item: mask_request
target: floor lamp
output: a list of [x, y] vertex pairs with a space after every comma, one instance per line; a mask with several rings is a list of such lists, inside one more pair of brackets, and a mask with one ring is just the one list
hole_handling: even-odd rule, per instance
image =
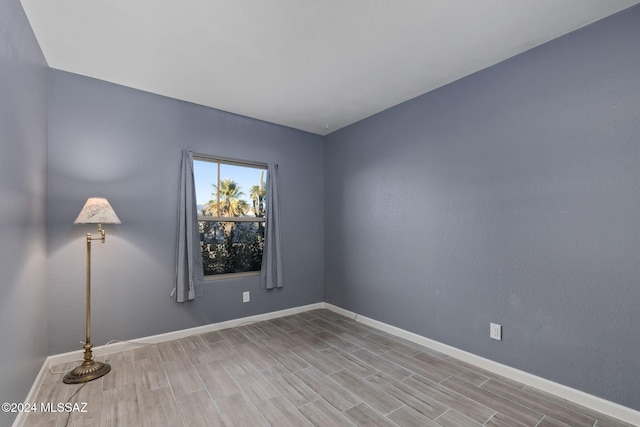
[[92, 237], [91, 233], [86, 233], [86, 243], [87, 247], [86, 254], [86, 341], [83, 347], [84, 351], [84, 360], [82, 364], [66, 374], [63, 379], [63, 383], [72, 384], [84, 383], [101, 377], [107, 374], [111, 369], [111, 365], [93, 360], [92, 351], [92, 345], [90, 341], [91, 313], [90, 306], [91, 294], [91, 244], [92, 240], [101, 240], [103, 244], [105, 241], [105, 230], [102, 229], [102, 224], [120, 224], [121, 222], [109, 203], [105, 198], [89, 198], [73, 224], [97, 224], [100, 236], [96, 237]]

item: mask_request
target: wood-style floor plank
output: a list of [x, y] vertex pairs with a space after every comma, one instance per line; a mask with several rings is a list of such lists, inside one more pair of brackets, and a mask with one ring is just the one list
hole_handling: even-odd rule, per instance
[[104, 391], [115, 388], [121, 389], [125, 387], [134, 384], [136, 379], [133, 362], [133, 352], [129, 350], [124, 351], [109, 355], [107, 359], [108, 362], [111, 366], [111, 371], [109, 374], [102, 378]]
[[177, 404], [169, 388], [168, 387], [154, 389], [149, 391], [142, 391], [138, 390], [140, 406], [140, 427], [182, 427], [183, 423], [177, 407]]
[[157, 344], [158, 351], [163, 362], [177, 362], [182, 363], [187, 357], [187, 355], [179, 340], [175, 340]]
[[319, 398], [318, 394], [313, 391], [308, 385], [282, 366], [277, 366], [275, 367], [271, 367], [263, 371], [262, 372], [266, 379], [270, 381], [288, 401], [296, 407], [299, 407], [311, 402]]
[[288, 401], [282, 397], [275, 397], [257, 404], [256, 407], [271, 426], [288, 427], [310, 426], [312, 424]]
[[199, 336], [190, 336], [192, 337], [187, 337], [180, 340], [183, 347], [186, 353], [192, 364], [196, 365], [208, 362], [214, 360], [213, 354], [211, 352], [206, 342]]
[[241, 389], [225, 369], [219, 361], [214, 361], [194, 367], [203, 382], [208, 392], [213, 399], [227, 396], [233, 394], [237, 394], [241, 392]]
[[164, 368], [170, 385], [174, 395], [177, 398], [192, 393], [205, 387], [201, 378], [198, 374], [193, 365], [186, 365], [183, 363], [173, 361], [164, 363]]
[[265, 378], [252, 366], [248, 363], [241, 363], [237, 364], [231, 364], [224, 367], [229, 374], [241, 388], [246, 396], [254, 403], [258, 403], [276, 396], [280, 395], [279, 391]]
[[450, 409], [435, 420], [437, 424], [446, 427], [481, 427], [481, 424], [475, 422], [456, 411], [452, 409]]
[[494, 410], [510, 417], [525, 426], [535, 427], [543, 417], [542, 413], [535, 411], [503, 397], [478, 387], [472, 385], [454, 377], [450, 377], [442, 383], [442, 385], [461, 394]]
[[140, 414], [140, 406], [138, 400], [136, 385], [135, 384], [122, 388], [114, 388], [103, 391], [103, 396], [102, 409], [100, 415], [100, 427], [136, 427], [141, 425]]
[[404, 383], [425, 394], [431, 397], [435, 400], [455, 410], [465, 416], [481, 424], [483, 424], [491, 418], [497, 412], [479, 403], [456, 392], [419, 375], [415, 375], [404, 381]]
[[381, 415], [370, 407], [363, 403], [362, 403], [344, 411], [344, 415], [348, 418], [356, 425], [361, 426], [384, 427], [394, 427], [394, 424], [385, 417]]
[[223, 425], [229, 426], [248, 427], [253, 427], [270, 426], [265, 418], [261, 415], [259, 411], [248, 399], [244, 394], [234, 394], [215, 400], [220, 411], [223, 422]]
[[192, 393], [183, 395], [176, 398], [177, 404], [185, 426], [190, 427], [203, 427], [220, 426], [224, 425], [223, 420], [216, 406], [212, 402], [210, 397], [206, 390], [202, 389]]
[[363, 378], [374, 374], [378, 371], [359, 359], [341, 350], [332, 347], [319, 351], [324, 355], [337, 362], [345, 369]]
[[99, 379], [79, 386], [77, 390], [71, 396], [67, 397], [67, 401], [72, 409], [66, 427], [73, 427], [85, 425], [87, 423], [99, 426], [101, 422], [101, 417], [104, 393], [103, 392], [103, 385]]
[[315, 368], [308, 368], [297, 372], [294, 374], [311, 388], [311, 389], [339, 411], [343, 411], [352, 407], [361, 402], [336, 383]]
[[408, 378], [414, 374], [414, 372], [403, 367], [383, 356], [371, 353], [367, 350], [361, 348], [360, 350], [353, 352], [352, 355], [374, 368], [397, 380], [401, 381]]
[[311, 347], [305, 345], [291, 349], [295, 354], [320, 371], [324, 374], [328, 375], [341, 370], [342, 366], [328, 357]]
[[374, 386], [350, 372], [346, 370], [342, 370], [329, 376], [346, 390], [383, 414], [387, 414], [399, 408], [404, 404], [385, 392]]
[[495, 380], [490, 380], [481, 386], [482, 388], [509, 399], [522, 405], [538, 411], [547, 415], [554, 419], [574, 427], [592, 427], [595, 423], [595, 419], [591, 417], [570, 409], [560, 404], [546, 400], [541, 397], [530, 394], [520, 389], [517, 389]]
[[355, 425], [339, 411], [322, 399], [319, 399], [303, 406], [299, 410], [315, 427], [337, 426], [353, 426]]
[[436, 357], [422, 351], [413, 357], [432, 367], [437, 369], [450, 376], [454, 376], [474, 385], [479, 386], [488, 380], [490, 378], [481, 374], [474, 370], [470, 370], [458, 365], [451, 363], [449, 360]]
[[434, 420], [446, 412], [450, 408], [446, 405], [441, 403], [429, 396], [420, 392], [405, 384], [380, 373], [370, 376], [367, 380], [382, 390], [429, 419]]
[[388, 415], [387, 418], [399, 426], [410, 427], [437, 427], [441, 426], [414, 409], [408, 406], [404, 406]]
[[169, 383], [165, 369], [160, 357], [137, 360], [134, 360], [135, 383], [139, 385], [139, 389], [146, 391], [154, 390], [159, 388], [168, 387]]

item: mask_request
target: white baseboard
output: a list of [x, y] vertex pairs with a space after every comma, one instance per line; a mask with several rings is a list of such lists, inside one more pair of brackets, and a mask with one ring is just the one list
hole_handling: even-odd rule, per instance
[[352, 312], [328, 303], [324, 303], [325, 308], [375, 328], [435, 350], [487, 370], [524, 384], [528, 385], [599, 412], [635, 425], [640, 425], [640, 412], [624, 406], [543, 378], [482, 357], [419, 335]]
[[[215, 331], [250, 323], [288, 316], [316, 309], [326, 308], [344, 316], [352, 318], [364, 324], [427, 347], [519, 382], [587, 407], [599, 412], [635, 425], [640, 425], [640, 412], [618, 404], [502, 364], [419, 335], [358, 314], [328, 303], [322, 302], [278, 311], [277, 311], [176, 331], [95, 347], [94, 352], [98, 357], [147, 344], [155, 344], [213, 331]], [[33, 384], [25, 402], [30, 402], [34, 400], [47, 372], [52, 366], [82, 359], [83, 350], [49, 356], [45, 361]], [[13, 423], [13, 427], [22, 427], [26, 418], [26, 414], [20, 413]]]

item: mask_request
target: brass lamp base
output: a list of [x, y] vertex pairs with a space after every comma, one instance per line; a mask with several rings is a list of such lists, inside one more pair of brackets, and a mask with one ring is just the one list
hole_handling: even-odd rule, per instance
[[76, 384], [88, 382], [101, 377], [110, 372], [111, 368], [109, 364], [91, 360], [88, 362], [86, 361], [66, 374], [63, 379], [63, 382], [67, 384]]
[[63, 382], [67, 384], [76, 384], [88, 382], [94, 380], [103, 376], [110, 372], [111, 368], [109, 364], [96, 361], [93, 360], [92, 351], [92, 345], [88, 342], [83, 346], [84, 350], [84, 360], [82, 364], [66, 374], [63, 378]]

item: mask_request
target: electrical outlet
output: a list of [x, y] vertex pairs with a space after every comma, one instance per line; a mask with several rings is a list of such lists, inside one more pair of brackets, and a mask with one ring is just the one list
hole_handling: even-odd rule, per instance
[[493, 323], [490, 323], [490, 338], [497, 340], [502, 340], [501, 325]]
[[250, 302], [250, 293], [249, 291], [245, 291], [242, 296], [243, 298], [243, 303], [247, 303]]

